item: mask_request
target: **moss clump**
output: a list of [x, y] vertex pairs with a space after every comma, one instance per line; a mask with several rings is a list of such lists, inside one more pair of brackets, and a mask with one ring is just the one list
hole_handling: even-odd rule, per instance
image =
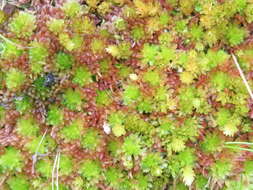
[[100, 138], [99, 134], [96, 130], [92, 129], [88, 129], [84, 134], [82, 138], [82, 139], [81, 143], [83, 148], [90, 150], [94, 150], [97, 149], [100, 142]]
[[100, 175], [102, 171], [101, 168], [100, 164], [97, 161], [93, 160], [87, 160], [83, 162], [79, 171], [80, 173], [85, 179], [90, 180], [96, 180], [100, 179], [101, 176]]
[[26, 75], [21, 71], [17, 69], [13, 68], [9, 70], [6, 75], [6, 84], [7, 88], [11, 90], [18, 89], [24, 84], [26, 77]]
[[79, 91], [75, 91], [71, 89], [66, 89], [68, 90], [64, 93], [63, 98], [63, 104], [68, 108], [72, 110], [81, 110], [82, 98], [81, 93]]
[[6, 147], [4, 152], [5, 153], [0, 156], [0, 167], [3, 171], [7, 172], [14, 171], [21, 171], [22, 168], [24, 163], [23, 164], [23, 159], [21, 154], [20, 151], [13, 147], [9, 146], [10, 147]]
[[7, 181], [8, 187], [9, 185], [10, 190], [18, 190], [16, 189], [23, 190], [29, 190], [30, 188], [29, 182], [28, 181], [25, 177], [20, 175], [21, 176], [14, 176], [8, 179]]
[[75, 0], [71, 0], [63, 4], [62, 10], [63, 10], [66, 16], [70, 17], [74, 17], [78, 15], [79, 14], [80, 14], [82, 8], [80, 4]]
[[39, 127], [35, 120], [29, 117], [27, 118], [28, 117], [23, 117], [19, 119], [17, 123], [17, 131], [20, 135], [27, 136], [36, 136], [38, 134], [39, 128]]
[[20, 12], [16, 14], [10, 23], [9, 26], [10, 31], [14, 33], [18, 37], [30, 37], [35, 29], [36, 29], [36, 19], [34, 15], [26, 12]]
[[73, 140], [75, 140], [80, 139], [81, 135], [82, 127], [82, 122], [78, 120], [74, 121], [68, 125], [63, 127], [60, 132], [63, 138], [68, 141]]
[[73, 78], [73, 82], [81, 86], [83, 86], [92, 82], [91, 73], [86, 67], [78, 67], [75, 71], [75, 73]]
[[74, 63], [73, 57], [71, 55], [61, 52], [59, 52], [56, 56], [56, 67], [61, 70], [63, 70], [70, 69], [71, 67]]
[[18, 98], [15, 100], [16, 111], [17, 110], [22, 113], [24, 113], [31, 109], [32, 107], [32, 103], [31, 105], [30, 98], [27, 96], [23, 96]]
[[47, 114], [47, 123], [50, 125], [59, 125], [63, 123], [63, 114], [62, 110], [61, 110], [56, 106], [51, 106]]

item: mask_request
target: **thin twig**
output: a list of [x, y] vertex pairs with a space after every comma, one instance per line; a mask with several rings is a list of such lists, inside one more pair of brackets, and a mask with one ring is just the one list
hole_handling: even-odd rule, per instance
[[59, 151], [58, 154], [58, 161], [57, 165], [56, 178], [56, 190], [59, 190], [59, 174], [60, 160], [60, 155], [61, 155]]
[[232, 144], [246, 145], [253, 145], [253, 143], [247, 142], [225, 142], [225, 144], [229, 144], [227, 145]]
[[23, 49], [28, 48], [32, 48], [30, 47], [25, 47], [18, 44], [10, 40], [1, 34], [0, 33], [0, 38], [1, 38], [5, 41], [19, 48]]
[[43, 135], [37, 147], [36, 148], [35, 154], [34, 154], [32, 158], [33, 162], [32, 169], [32, 173], [34, 173], [34, 167], [37, 160], [38, 152], [43, 141], [46, 135], [48, 129], [47, 128]]
[[251, 89], [242, 70], [239, 64], [235, 55], [233, 54], [231, 54], [234, 62], [238, 70], [243, 81], [245, 85], [252, 100], [253, 100], [253, 94]]
[[2, 0], [1, 6], [1, 10], [3, 10], [6, 4], [6, 0]]
[[53, 167], [52, 172], [52, 182], [51, 180], [52, 186], [52, 190], [54, 190], [54, 184], [55, 186], [54, 182], [54, 178], [56, 177], [54, 177], [56, 165], [57, 163], [59, 154], [57, 153], [55, 158]]
[[238, 150], [244, 151], [253, 152], [253, 149], [246, 148], [231, 146], [228, 145], [223, 147], [228, 148]]

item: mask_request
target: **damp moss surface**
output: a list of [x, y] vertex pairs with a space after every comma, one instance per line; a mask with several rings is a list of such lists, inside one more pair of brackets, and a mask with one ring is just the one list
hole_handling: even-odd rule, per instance
[[249, 89], [253, 88], [253, 0], [40, 0], [22, 0], [10, 1], [0, 1], [0, 190], [188, 190], [252, 190], [253, 184], [253, 102]]

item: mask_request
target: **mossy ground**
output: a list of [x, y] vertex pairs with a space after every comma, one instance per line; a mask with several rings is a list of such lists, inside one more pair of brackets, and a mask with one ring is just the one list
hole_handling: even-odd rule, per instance
[[58, 0], [2, 1], [0, 13], [0, 190], [181, 190], [249, 190], [253, 189], [252, 176], [253, 170], [252, 135], [253, 103], [232, 58], [232, 53], [236, 56], [250, 86], [253, 87], [253, 0], [247, 0], [81, 0]]

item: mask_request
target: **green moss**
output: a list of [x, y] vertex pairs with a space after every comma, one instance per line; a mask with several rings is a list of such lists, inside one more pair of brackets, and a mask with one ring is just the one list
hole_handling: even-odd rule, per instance
[[65, 70], [70, 69], [73, 64], [74, 64], [74, 60], [72, 56], [68, 54], [62, 52], [58, 52], [60, 53], [57, 53], [55, 63], [56, 61], [56, 67], [61, 70]]
[[75, 121], [74, 121], [70, 124], [66, 126], [62, 129], [61, 130], [60, 132], [63, 138], [68, 141], [71, 140], [75, 140], [80, 138], [81, 137], [82, 123], [81, 121], [77, 120]]
[[251, 160], [247, 160], [249, 161], [245, 161], [244, 164], [244, 173], [247, 175], [252, 175], [253, 171], [253, 161]]
[[[37, 137], [35, 137], [30, 141], [29, 141], [25, 144], [25, 148], [31, 153], [33, 154], [36, 153], [37, 150], [39, 152], [37, 153], [44, 154], [48, 152], [51, 151], [55, 148], [55, 142], [50, 136], [46, 135], [44, 139], [42, 140], [42, 137], [41, 135]], [[40, 146], [41, 147], [38, 147], [41, 141], [41, 139], [42, 141], [42, 142]]]
[[57, 19], [53, 18], [49, 21], [48, 21], [47, 25], [50, 31], [56, 34], [58, 34], [62, 32], [64, 28], [64, 20], [62, 19]]
[[203, 33], [204, 35], [203, 28], [200, 26], [194, 25], [190, 30], [190, 35], [191, 39], [195, 41], [200, 40], [203, 38]]
[[24, 117], [20, 118], [17, 122], [17, 132], [21, 135], [30, 137], [28, 136], [36, 136], [38, 134], [39, 128], [38, 124], [36, 122], [33, 118], [29, 117]]
[[93, 179], [97, 180], [100, 179], [102, 170], [100, 165], [99, 162], [98, 162], [94, 160], [87, 160], [83, 162], [81, 166], [79, 171], [80, 171], [81, 174], [85, 179], [90, 180], [95, 180]]
[[126, 42], [123, 42], [117, 45], [109, 45], [106, 49], [106, 51], [114, 57], [118, 59], [128, 59], [132, 54], [131, 46], [130, 43]]
[[136, 101], [140, 98], [140, 90], [138, 86], [134, 85], [127, 85], [129, 86], [125, 86], [123, 94], [123, 100], [126, 105], [130, 104]]
[[153, 111], [153, 107], [152, 100], [151, 98], [147, 98], [140, 100], [140, 102], [138, 102], [137, 108], [138, 112], [143, 113], [151, 113]]
[[19, 42], [15, 40], [15, 41], [11, 39], [10, 41], [5, 40], [1, 45], [0, 43], [1, 47], [1, 51], [0, 52], [1, 58], [6, 59], [11, 59], [18, 58], [23, 52], [22, 48], [21, 48], [17, 46], [19, 45], [15, 44]]
[[6, 19], [6, 17], [4, 13], [5, 12], [1, 10], [0, 13], [0, 25], [4, 23]]
[[47, 159], [43, 159], [39, 160], [36, 164], [36, 172], [38, 172], [41, 176], [46, 178], [50, 178], [52, 174], [53, 164], [51, 160]]
[[101, 106], [107, 106], [112, 102], [111, 97], [111, 93], [109, 91], [105, 90], [101, 91], [97, 91], [96, 103]]
[[169, 63], [175, 59], [175, 54], [176, 54], [174, 49], [170, 47], [170, 48], [165, 46], [161, 46], [160, 49], [159, 55], [158, 53], [159, 62], [156, 63], [159, 65], [166, 65], [171, 64]]
[[82, 46], [83, 40], [82, 36], [78, 35], [76, 35], [70, 36], [69, 34], [65, 33], [60, 33], [59, 36], [59, 40], [60, 44], [64, 47], [69, 51], [72, 51], [77, 50]]
[[22, 96], [22, 97], [15, 100], [15, 101], [16, 111], [17, 109], [20, 113], [24, 113], [31, 109], [32, 107], [31, 101], [29, 97], [27, 96]]
[[100, 142], [100, 136], [98, 132], [96, 130], [92, 129], [88, 129], [84, 134], [82, 138], [82, 142], [81, 140], [82, 147], [90, 150], [96, 150]]
[[216, 119], [216, 121], [219, 126], [224, 126], [229, 122], [232, 117], [232, 114], [231, 113], [228, 109], [222, 108], [217, 112]]
[[118, 183], [122, 177], [123, 176], [122, 172], [118, 169], [110, 167], [111, 168], [109, 168], [106, 170], [104, 176], [105, 174], [105, 181], [112, 187], [116, 187], [117, 189]]
[[142, 61], [144, 64], [148, 64], [153, 65], [157, 62], [156, 61], [159, 51], [159, 46], [155, 45], [148, 44], [144, 44], [141, 54], [142, 54]]
[[24, 84], [26, 78], [25, 74], [21, 71], [17, 69], [13, 68], [9, 70], [6, 75], [6, 85], [9, 90], [18, 89]]
[[76, 90], [68, 89], [67, 90], [64, 94], [63, 97], [63, 104], [68, 108], [72, 110], [81, 110], [82, 101], [82, 97], [80, 92]]
[[144, 27], [139, 26], [134, 27], [131, 31], [131, 35], [133, 39], [133, 40], [138, 41], [144, 38], [145, 32], [143, 28]]
[[207, 68], [205, 69], [208, 71], [212, 69], [213, 68], [214, 68], [220, 64], [224, 63], [229, 57], [227, 53], [225, 51], [221, 50], [216, 51], [210, 50], [209, 49], [206, 56], [208, 60], [206, 67], [204, 64], [203, 66]]
[[87, 17], [81, 18], [75, 18], [73, 21], [72, 28], [74, 31], [74, 32], [82, 34], [90, 34], [96, 31], [94, 30], [96, 29], [94, 23], [90, 18], [86, 16]]
[[140, 140], [138, 136], [133, 134], [125, 138], [122, 148], [123, 152], [127, 155], [130, 156], [134, 155], [132, 156], [138, 156], [141, 152]]
[[20, 176], [14, 176], [10, 177], [7, 181], [8, 187], [9, 185], [10, 190], [29, 190], [30, 188], [30, 186], [28, 181], [24, 176], [18, 175]]
[[5, 150], [4, 155], [3, 153], [0, 157], [0, 166], [3, 170], [3, 171], [7, 172], [12, 171], [21, 171], [21, 169], [23, 166], [23, 162], [22, 153], [21, 155], [20, 151], [13, 147], [9, 146], [10, 147], [6, 147]]
[[143, 80], [149, 83], [154, 86], [159, 85], [161, 85], [161, 75], [158, 71], [154, 70], [150, 70], [146, 72], [145, 73], [143, 77]]
[[225, 88], [229, 88], [231, 81], [231, 79], [229, 75], [223, 72], [217, 72], [212, 76], [211, 81], [211, 83], [213, 87], [217, 89], [217, 91], [221, 91], [225, 89]]
[[73, 162], [70, 156], [66, 155], [65, 156], [64, 154], [60, 156], [59, 174], [61, 175], [65, 175], [67, 176], [71, 174], [73, 170]]
[[237, 45], [243, 42], [244, 38], [245, 38], [247, 33], [244, 28], [241, 28], [236, 25], [230, 25], [228, 28], [227, 32], [226, 37], [230, 45], [233, 46]]
[[216, 179], [221, 180], [225, 180], [228, 175], [229, 175], [232, 168], [232, 166], [231, 162], [220, 160], [218, 160], [211, 168], [211, 172], [213, 177]]
[[220, 137], [216, 134], [208, 134], [205, 138], [203, 142], [201, 143], [201, 147], [204, 152], [211, 153], [215, 153], [215, 152], [220, 150], [222, 145], [222, 139], [220, 139]]
[[141, 164], [141, 168], [145, 173], [149, 173], [153, 176], [161, 176], [163, 172], [162, 169], [167, 165], [164, 165], [164, 161], [161, 156], [157, 153], [149, 153], [142, 159]]
[[29, 59], [31, 63], [36, 63], [45, 62], [46, 58], [48, 55], [48, 51], [46, 47], [42, 44], [36, 41], [33, 41], [31, 44], [31, 48], [29, 50]]
[[34, 15], [26, 12], [21, 11], [15, 15], [11, 21], [9, 25], [9, 27], [10, 31], [17, 35], [19, 37], [30, 37], [35, 29], [36, 29], [36, 19]]
[[81, 86], [83, 86], [90, 83], [91, 82], [92, 82], [91, 76], [92, 76], [89, 70], [85, 67], [78, 67], [75, 71], [75, 73], [73, 77], [73, 82]]
[[63, 122], [63, 114], [62, 110], [61, 110], [56, 106], [51, 106], [47, 114], [47, 123], [50, 125], [61, 125]]
[[189, 87], [181, 88], [180, 90], [179, 99], [180, 99], [179, 103], [180, 109], [182, 112], [188, 114], [186, 113], [191, 113], [194, 108], [195, 101], [198, 99], [198, 93], [196, 89], [197, 88], [195, 88], [191, 86], [187, 86]]
[[102, 53], [104, 51], [105, 45], [104, 41], [100, 39], [93, 39], [91, 43], [91, 49], [94, 54]]
[[63, 5], [62, 9], [67, 17], [74, 17], [80, 14], [81, 12], [82, 7], [81, 6], [78, 1], [74, 0], [70, 0], [70, 1], [65, 2]]

